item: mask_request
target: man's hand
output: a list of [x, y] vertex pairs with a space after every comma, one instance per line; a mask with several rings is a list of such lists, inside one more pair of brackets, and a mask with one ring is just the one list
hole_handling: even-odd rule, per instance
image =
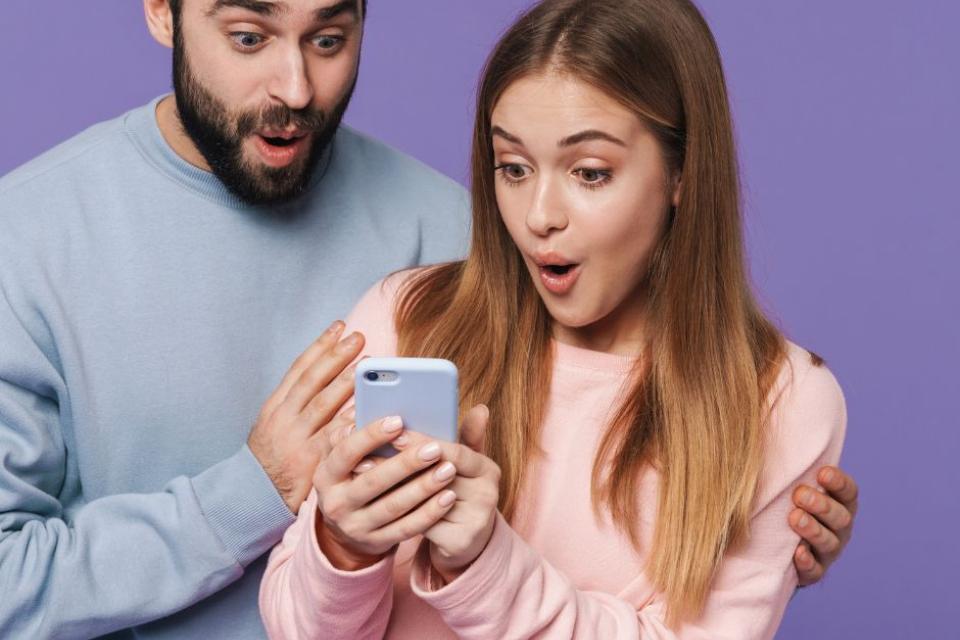
[[335, 415], [354, 393], [353, 367], [345, 368], [360, 352], [364, 343], [363, 335], [355, 333], [339, 341], [345, 325], [338, 320], [295, 361], [281, 383], [264, 404], [248, 439], [248, 446], [263, 468], [292, 512], [296, 513], [309, 492], [314, 471], [331, 446], [325, 434], [347, 425], [353, 420], [350, 416]]
[[802, 537], [794, 555], [794, 563], [798, 574], [800, 587], [817, 583], [841, 553], [851, 537], [854, 519], [858, 508], [858, 486], [853, 479], [838, 468], [826, 466], [820, 469], [816, 479], [823, 491], [804, 485], [799, 487], [793, 492], [793, 501], [798, 508], [791, 511], [788, 520], [792, 529]]

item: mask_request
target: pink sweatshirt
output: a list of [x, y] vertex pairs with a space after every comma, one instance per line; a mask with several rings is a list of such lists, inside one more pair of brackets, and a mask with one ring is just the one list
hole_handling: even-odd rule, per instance
[[[600, 639], [730, 638], [740, 640], [772, 638], [798, 580], [791, 560], [799, 539], [787, 525], [792, 489], [801, 482], [811, 482], [820, 465], [838, 463], [846, 422], [844, 399], [836, 381], [827, 368], [812, 366], [808, 353], [793, 344], [774, 393], [781, 394], [770, 423], [766, 460], [748, 542], [724, 559], [700, 618], [675, 630], [665, 625], [665, 602], [644, 573], [646, 551], [638, 552], [608, 518], [598, 523], [591, 508], [590, 481], [595, 452], [632, 365], [632, 359], [558, 344], [542, 443], [546, 456], [535, 463], [521, 494], [521, 509], [512, 524], [499, 517], [490, 542], [473, 564], [450, 584], [436, 590], [428, 581], [429, 569], [414, 558], [419, 538], [401, 544], [397, 552], [371, 567], [354, 572], [336, 570], [323, 555], [313, 534], [318, 501], [314, 491], [272, 554], [261, 586], [260, 609], [270, 638], [366, 639], [379, 638], [429, 640], [460, 637], [481, 640], [534, 637]], [[367, 337], [366, 355], [395, 356], [396, 338], [392, 320], [393, 301], [402, 273], [369, 290], [347, 320], [349, 330], [361, 331]], [[651, 541], [657, 505], [658, 474], [650, 469], [642, 475], [639, 496], [641, 541]]]

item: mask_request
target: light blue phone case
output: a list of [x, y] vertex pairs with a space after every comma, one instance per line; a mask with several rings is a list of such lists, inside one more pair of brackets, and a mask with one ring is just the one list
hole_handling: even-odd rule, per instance
[[[456, 441], [458, 414], [458, 374], [456, 366], [448, 360], [427, 358], [366, 358], [359, 362], [356, 370], [355, 391], [356, 423], [359, 429], [385, 417], [397, 415], [401, 417], [405, 429], [450, 442]], [[391, 446], [387, 445], [377, 449], [373, 454], [389, 458], [398, 452]]]

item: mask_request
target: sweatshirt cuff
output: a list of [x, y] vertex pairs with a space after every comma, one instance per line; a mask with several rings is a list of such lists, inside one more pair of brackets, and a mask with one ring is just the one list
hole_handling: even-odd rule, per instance
[[514, 541], [515, 533], [498, 511], [491, 539], [483, 551], [465, 571], [450, 583], [437, 589], [431, 583], [431, 567], [428, 553], [418, 553], [415, 557], [410, 577], [411, 588], [414, 594], [439, 611], [451, 609], [467, 601], [473, 601], [478, 598], [482, 599], [484, 592], [492, 589], [503, 588], [497, 586], [507, 577]]
[[289, 509], [258, 461], [245, 443], [237, 453], [207, 469], [191, 479], [192, 486], [205, 516], [227, 550], [241, 566], [245, 567], [266, 552], [280, 540], [285, 530], [293, 523], [295, 516]]

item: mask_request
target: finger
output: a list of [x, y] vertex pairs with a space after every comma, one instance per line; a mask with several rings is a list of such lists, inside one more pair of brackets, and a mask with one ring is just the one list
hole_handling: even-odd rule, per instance
[[451, 462], [442, 462], [422, 472], [413, 480], [381, 496], [369, 505], [358, 512], [358, 516], [363, 517], [371, 528], [377, 529], [403, 517], [434, 496], [450, 483], [456, 475], [456, 469]]
[[846, 507], [827, 495], [821, 493], [807, 486], [801, 486], [794, 490], [793, 500], [796, 506], [814, 516], [824, 525], [835, 533], [844, 533], [852, 524], [853, 517]]
[[830, 559], [840, 548], [839, 538], [829, 529], [823, 526], [817, 519], [801, 509], [794, 509], [788, 518], [792, 529], [802, 537], [810, 546], [815, 555], [820, 559]]
[[354, 475], [359, 475], [367, 472], [389, 459], [376, 456], [369, 456], [361, 461], [353, 470]]
[[801, 543], [797, 548], [794, 557], [794, 563], [798, 576], [799, 586], [808, 586], [817, 582], [823, 577], [824, 569], [822, 565], [818, 562], [805, 543]]
[[399, 435], [403, 428], [402, 420], [397, 416], [391, 416], [374, 422], [363, 428], [353, 430], [349, 435], [336, 445], [321, 468], [321, 472], [329, 480], [337, 482], [347, 479], [352, 475], [352, 470], [366, 457], [379, 447], [388, 443]]
[[842, 503], [850, 514], [855, 514], [858, 506], [858, 497], [859, 491], [858, 486], [854, 479], [837, 467], [828, 466], [823, 468], [818, 472], [817, 481], [832, 497]]
[[415, 510], [410, 513], [371, 533], [371, 538], [379, 545], [394, 545], [422, 534], [442, 519], [446, 512], [455, 504], [457, 496], [452, 490], [443, 490], [436, 497], [432, 497]]
[[407, 479], [435, 463], [440, 459], [442, 451], [438, 443], [430, 442], [418, 448], [412, 448], [389, 459], [389, 460], [357, 478], [350, 485], [347, 491], [347, 498], [351, 504], [358, 506], [366, 505]]
[[360, 353], [364, 344], [364, 337], [359, 333], [355, 332], [318, 357], [307, 367], [303, 371], [290, 388], [283, 403], [290, 405], [291, 409], [299, 413], [309, 403], [311, 399], [325, 387]]
[[484, 453], [484, 448], [486, 431], [489, 418], [489, 409], [484, 405], [480, 404], [470, 409], [465, 416], [461, 426], [460, 435], [462, 442], [472, 449], [477, 452]]
[[269, 414], [281, 404], [288, 394], [290, 389], [306, 368], [310, 365], [321, 355], [330, 349], [337, 343], [344, 328], [344, 323], [338, 320], [333, 323], [303, 352], [295, 360], [265, 404], [264, 411]]
[[311, 445], [317, 447], [321, 454], [321, 460], [326, 458], [335, 446], [344, 439], [350, 435], [355, 427], [355, 412], [352, 408], [337, 415], [321, 429], [317, 430], [310, 438]]
[[300, 413], [297, 420], [298, 424], [304, 426], [310, 433], [314, 433], [322, 426], [328, 423], [336, 412], [341, 409], [348, 400], [354, 395], [354, 379], [355, 365], [351, 365], [345, 369], [310, 400]]
[[478, 478], [490, 471], [492, 463], [486, 456], [475, 451], [466, 445], [444, 442], [438, 442], [443, 452], [443, 459], [450, 461], [457, 467], [458, 475], [468, 478]]

